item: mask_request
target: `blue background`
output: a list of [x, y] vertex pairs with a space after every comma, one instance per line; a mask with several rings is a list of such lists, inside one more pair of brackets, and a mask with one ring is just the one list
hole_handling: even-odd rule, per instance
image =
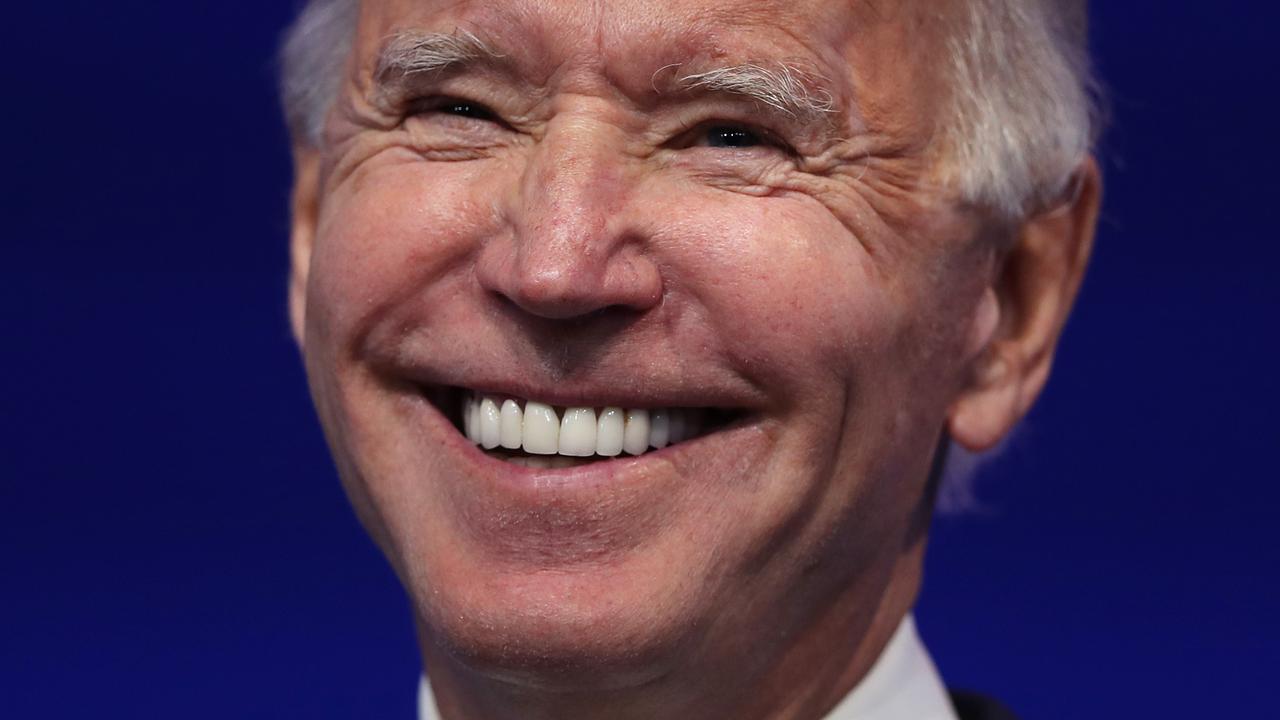
[[[0, 205], [0, 695], [0, 718], [411, 717], [418, 662], [409, 615], [396, 581], [348, 512], [313, 416], [283, 311], [290, 161], [273, 91], [272, 53], [290, 11], [285, 3], [87, 1], [7, 6], [0, 36]], [[1275, 48], [1280, 6], [1266, 3], [1129, 0], [1095, 7], [1095, 46], [1113, 112], [1103, 147], [1109, 191], [1096, 256], [1050, 386], [1028, 424], [979, 485], [983, 509], [937, 522], [919, 616], [924, 634], [949, 681], [998, 694], [1027, 718], [1274, 717], [1280, 585], [1276, 575], [1277, 326], [1277, 65]]]

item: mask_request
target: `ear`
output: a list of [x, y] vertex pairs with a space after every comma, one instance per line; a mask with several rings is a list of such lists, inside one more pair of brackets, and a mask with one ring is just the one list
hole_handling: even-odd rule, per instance
[[1091, 157], [1080, 166], [1071, 190], [1062, 201], [1025, 221], [1017, 230], [1015, 240], [1002, 259], [978, 311], [976, 325], [986, 325], [988, 329], [978, 341], [986, 346], [977, 351], [967, 384], [949, 411], [948, 428], [952, 438], [970, 451], [979, 452], [991, 448], [1002, 439], [1027, 412], [1045, 385], [1059, 338], [1082, 281], [1092, 247], [1101, 198], [1101, 176], [1096, 162]]
[[295, 148], [295, 178], [291, 201], [291, 222], [290, 245], [291, 268], [288, 295], [289, 314], [292, 331], [297, 343], [301, 346], [304, 341], [306, 301], [310, 263], [318, 223], [320, 180], [320, 168], [319, 153], [314, 150], [305, 148]]

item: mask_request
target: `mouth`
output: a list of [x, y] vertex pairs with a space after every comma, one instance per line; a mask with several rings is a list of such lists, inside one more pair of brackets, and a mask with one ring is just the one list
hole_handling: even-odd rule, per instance
[[450, 420], [457, 431], [492, 458], [533, 469], [559, 469], [644, 455], [699, 439], [731, 425], [743, 417], [742, 410], [704, 407], [635, 407], [623, 403], [565, 406], [533, 399], [480, 391], [463, 387], [423, 388], [423, 395]]

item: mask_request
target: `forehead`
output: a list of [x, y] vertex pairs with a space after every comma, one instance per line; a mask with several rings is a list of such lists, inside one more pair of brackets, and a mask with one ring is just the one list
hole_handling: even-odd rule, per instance
[[754, 30], [777, 30], [808, 35], [822, 29], [825, 35], [840, 34], [841, 26], [861, 3], [839, 3], [804, 0], [789, 3], [776, 0], [748, 0], [731, 4], [706, 0], [460, 0], [367, 0], [362, 4], [364, 21], [384, 30], [402, 23], [418, 24], [445, 21], [463, 21], [493, 31], [507, 31], [530, 39], [555, 44], [558, 39], [572, 39], [578, 47], [602, 50], [634, 48], [646, 41], [667, 40]]
[[[828, 79], [840, 93], [875, 108], [903, 91], [932, 87], [938, 51], [943, 46], [947, 11], [964, 0], [744, 0], [733, 3], [710, 0], [366, 0], [362, 4], [358, 54], [367, 65], [390, 36], [404, 30], [471, 31], [517, 61], [537, 82], [579, 73], [603, 77], [626, 92], [641, 93], [652, 84], [654, 73], [677, 64], [711, 65], [741, 62], [784, 62]], [[901, 105], [902, 99], [890, 99], [889, 105]]]

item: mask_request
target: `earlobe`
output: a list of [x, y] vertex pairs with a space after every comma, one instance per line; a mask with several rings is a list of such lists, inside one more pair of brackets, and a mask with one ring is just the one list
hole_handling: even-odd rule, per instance
[[[1046, 384], [1058, 340], [1082, 281], [1092, 246], [1101, 198], [1101, 178], [1095, 161], [1091, 158], [1082, 164], [1072, 185], [1060, 202], [1025, 221], [1017, 231], [1017, 238], [1002, 259], [988, 294], [997, 298], [999, 320], [987, 344], [973, 356], [967, 384], [949, 411], [948, 428], [952, 438], [971, 451], [979, 452], [995, 446], [1028, 411]], [[980, 309], [975, 315], [980, 319], [985, 311]]]
[[291, 199], [290, 272], [288, 306], [291, 328], [296, 342], [301, 346], [304, 342], [306, 301], [310, 263], [317, 228], [319, 205], [319, 154], [313, 150], [304, 148], [295, 148], [295, 180]]

